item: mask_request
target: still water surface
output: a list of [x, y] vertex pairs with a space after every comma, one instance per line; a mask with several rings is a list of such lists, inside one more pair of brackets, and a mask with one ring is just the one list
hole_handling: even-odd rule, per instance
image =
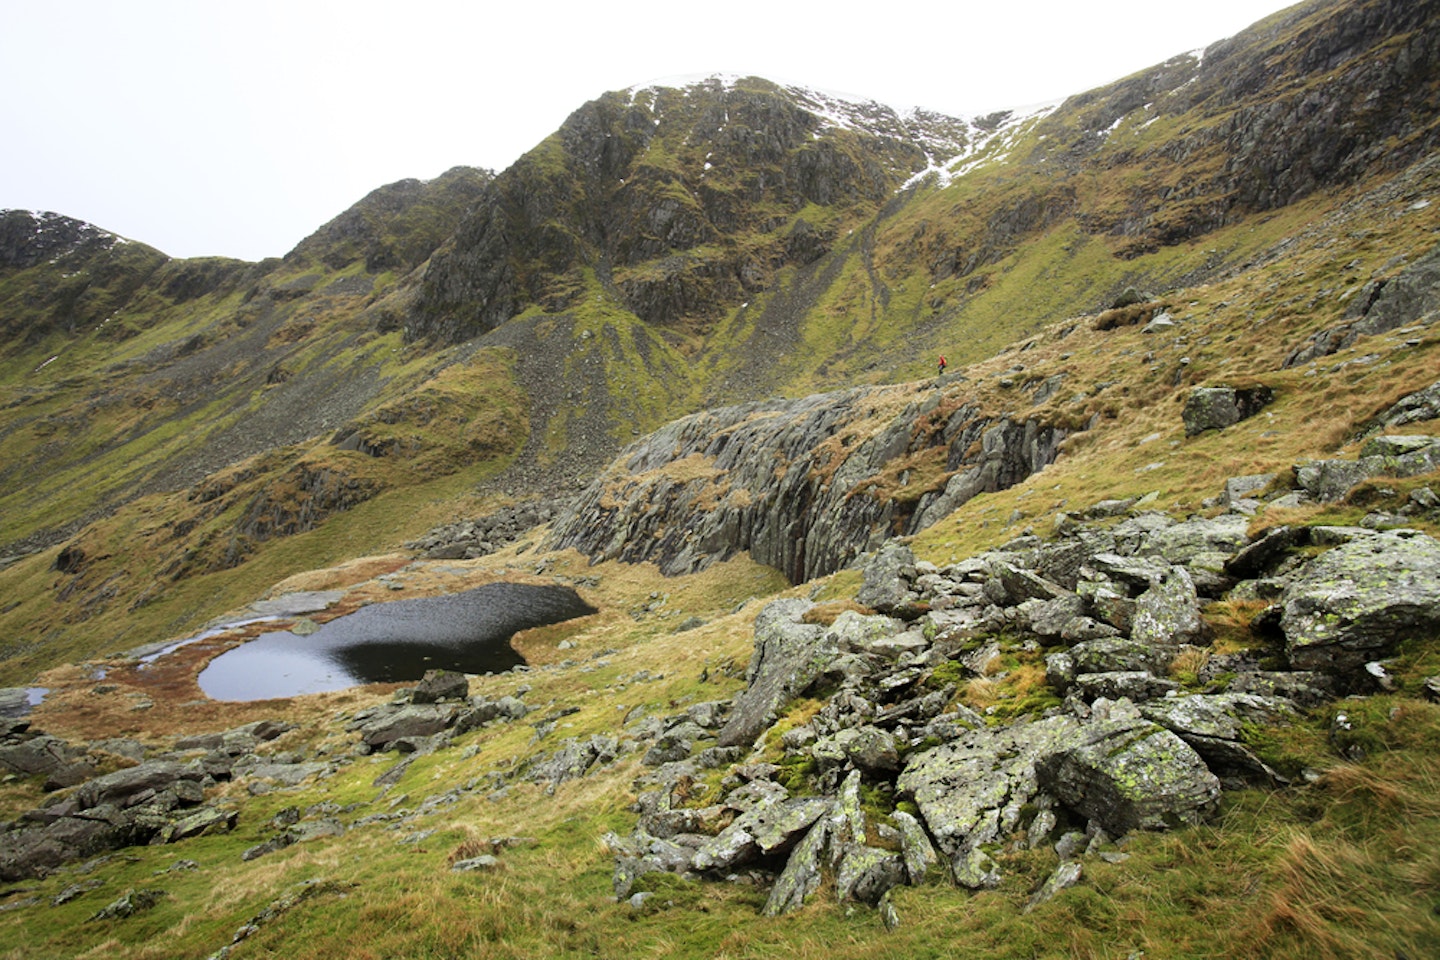
[[324, 624], [316, 633], [302, 637], [284, 630], [266, 633], [215, 658], [197, 677], [201, 689], [214, 700], [247, 701], [330, 691], [373, 682], [407, 682], [419, 680], [427, 669], [440, 668], [475, 674], [504, 671], [525, 662], [508, 642], [520, 630], [559, 622], [597, 612], [569, 588], [495, 582], [458, 594], [374, 604]]

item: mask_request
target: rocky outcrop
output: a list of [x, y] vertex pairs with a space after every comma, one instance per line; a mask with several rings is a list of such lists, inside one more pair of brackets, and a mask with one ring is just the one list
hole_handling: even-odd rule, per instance
[[565, 501], [532, 501], [502, 508], [490, 514], [472, 519], [449, 524], [433, 529], [423, 537], [405, 544], [406, 548], [423, 551], [429, 559], [471, 559], [488, 555], [520, 538], [523, 534], [537, 526], [551, 521], [564, 506]]
[[[1385, 657], [1399, 638], [1439, 632], [1440, 544], [1419, 532], [1278, 528], [1250, 536], [1247, 498], [1236, 496], [1235, 513], [1180, 521], [1156, 512], [1135, 512], [1135, 500], [1106, 502], [1060, 524], [1053, 541], [1025, 535], [994, 551], [938, 568], [894, 540], [866, 559], [857, 600], [876, 612], [846, 610], [828, 623], [808, 600], [775, 600], [757, 615], [754, 657], [714, 747], [696, 718], [714, 722], [714, 704], [651, 724], [634, 835], [607, 839], [617, 858], [615, 893], [624, 898], [647, 872], [669, 871], [696, 878], [766, 878], [773, 885], [763, 911], [771, 916], [799, 908], [830, 882], [838, 900], [880, 904], [888, 888], [943, 873], [966, 888], [992, 888], [1000, 883], [1004, 852], [1054, 844], [1062, 865], [1037, 892], [1034, 904], [1083, 878], [1083, 855], [1119, 856], [1106, 845], [1132, 831], [1177, 829], [1203, 822], [1215, 811], [1223, 788], [1283, 787], [1287, 778], [1260, 758], [1257, 734], [1341, 693], [1383, 690]], [[1252, 627], [1254, 643], [1292, 669], [1263, 670], [1254, 655], [1214, 652], [1200, 599], [1261, 596], [1280, 598]], [[1278, 501], [1285, 492], [1249, 477], [1225, 486]], [[726, 768], [718, 793], [693, 789], [703, 769]], [[895, 806], [882, 817], [857, 802], [862, 786]], [[1289, 551], [1298, 544], [1333, 548], [1308, 559]]]
[[1387, 435], [1374, 438], [1366, 443], [1356, 460], [1338, 459], [1303, 461], [1294, 467], [1295, 484], [1304, 494], [1316, 501], [1331, 502], [1340, 500], [1356, 485], [1367, 479], [1385, 476], [1403, 478], [1428, 473], [1440, 467], [1440, 439], [1426, 435], [1410, 436]]
[[360, 733], [359, 751], [363, 753], [394, 751], [402, 753], [428, 753], [442, 746], [452, 737], [494, 722], [507, 722], [523, 718], [531, 709], [517, 697], [509, 696], [493, 699], [480, 695], [469, 697], [469, 682], [465, 674], [446, 670], [430, 670], [417, 685], [388, 703], [360, 711], [349, 721], [348, 730]]
[[[335, 767], [327, 762], [304, 763], [298, 753], [259, 750], [295, 727], [268, 719], [221, 732], [178, 737], [170, 751], [148, 757], [146, 748], [135, 741], [111, 739], [80, 747], [28, 728], [25, 721], [12, 721], [7, 732], [0, 735], [0, 757], [34, 756], [37, 746], [64, 761], [59, 768], [10, 766], [17, 774], [46, 776], [46, 791], [74, 790], [53, 793], [45, 804], [0, 827], [0, 879], [11, 880], [42, 876], [72, 860], [136, 844], [173, 843], [211, 833], [232, 831], [239, 820], [235, 808], [207, 803], [207, 792], [220, 781], [245, 780], [251, 793], [267, 793], [273, 783], [292, 786], [310, 777], [329, 775]], [[127, 758], [135, 764], [95, 776], [98, 756]]]
[[1427, 325], [1433, 323], [1440, 305], [1440, 248], [1435, 248], [1393, 276], [1369, 281], [1353, 298], [1342, 322], [1317, 333], [1286, 357], [1283, 367], [1301, 365], [1335, 353], [1352, 345], [1361, 337], [1385, 333], [1416, 323]]
[[719, 734], [719, 745], [749, 747], [760, 733], [774, 723], [776, 710], [807, 689], [827, 667], [838, 651], [837, 640], [821, 627], [802, 623], [800, 619], [811, 604], [803, 599], [771, 603], [756, 619], [754, 652], [746, 675], [747, 689], [737, 700], [731, 718]]
[[1402, 398], [1378, 416], [1365, 430], [1366, 435], [1380, 432], [1385, 429], [1399, 427], [1412, 423], [1440, 419], [1440, 380], [1428, 387]]
[[597, 561], [655, 562], [668, 575], [691, 572], [744, 551], [798, 582], [836, 570], [895, 535], [916, 532], [979, 493], [1010, 487], [1054, 460], [1068, 427], [986, 414], [949, 394], [898, 387], [850, 390], [789, 401], [769, 401], [704, 412], [675, 421], [627, 449], [558, 520], [545, 548], [578, 550]]

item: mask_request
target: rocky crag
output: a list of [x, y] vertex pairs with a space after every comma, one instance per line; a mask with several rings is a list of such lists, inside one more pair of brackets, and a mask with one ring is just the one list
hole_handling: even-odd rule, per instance
[[[1259, 729], [1293, 722], [1305, 711], [1334, 699], [1392, 690], [1384, 663], [1405, 641], [1440, 635], [1440, 542], [1379, 515], [1365, 527], [1275, 527], [1252, 536], [1248, 531], [1261, 487], [1270, 499], [1327, 496], [1313, 481], [1313, 465], [1296, 465], [1294, 491], [1277, 490], [1274, 477], [1233, 479], [1220, 495], [1229, 510], [1209, 519], [1176, 520], [1127, 501], [1100, 502], [1080, 516], [1061, 515], [1053, 541], [1030, 536], [941, 568], [893, 541], [865, 563], [859, 605], [825, 623], [810, 600], [778, 600], [759, 614], [746, 688], [732, 703], [708, 705], [651, 725], [657, 744], [646, 754], [635, 833], [609, 839], [617, 857], [615, 895], [625, 898], [638, 877], [655, 870], [719, 879], [754, 870], [773, 879], [765, 913], [797, 910], [832, 877], [837, 899], [879, 904], [892, 886], [942, 874], [971, 889], [999, 884], [995, 849], [1054, 844], [1062, 862], [1031, 904], [1080, 879], [1087, 855], [1122, 859], [1126, 834], [1201, 822], [1213, 811], [1223, 787], [1279, 786], [1314, 771], [1275, 771], [1253, 749]], [[1238, 600], [1264, 602], [1245, 650], [1218, 652], [1204, 607]], [[958, 684], [1009, 688], [979, 712], [955, 701]], [[1408, 516], [1438, 516], [1433, 492], [1426, 486], [1410, 502]], [[862, 804], [861, 788], [884, 795], [895, 811], [879, 819]], [[798, 723], [794, 707], [802, 699], [820, 705]], [[1428, 437], [1413, 442], [1434, 457], [1440, 443]], [[1325, 551], [1309, 560], [1295, 548], [1313, 544]]]
[[744, 551], [799, 583], [833, 572], [893, 536], [915, 533], [977, 495], [1011, 486], [1052, 462], [1070, 429], [1035, 416], [987, 414], [962, 400], [964, 392], [937, 384], [918, 387], [861, 389], [712, 410], [673, 422], [625, 451], [558, 521], [546, 544], [551, 550], [572, 548], [598, 560], [653, 561], [666, 574], [689, 573]]

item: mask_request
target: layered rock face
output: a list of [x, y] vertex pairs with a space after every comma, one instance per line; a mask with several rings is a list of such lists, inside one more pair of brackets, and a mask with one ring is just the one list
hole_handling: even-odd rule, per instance
[[575, 548], [595, 560], [653, 561], [668, 575], [692, 572], [746, 550], [758, 561], [776, 567], [797, 583], [835, 570], [894, 535], [917, 532], [977, 494], [1011, 486], [1053, 461], [1068, 429], [1036, 420], [989, 415], [934, 386], [858, 389], [786, 401], [770, 401], [713, 410], [675, 421], [626, 450], [557, 523], [547, 549]]

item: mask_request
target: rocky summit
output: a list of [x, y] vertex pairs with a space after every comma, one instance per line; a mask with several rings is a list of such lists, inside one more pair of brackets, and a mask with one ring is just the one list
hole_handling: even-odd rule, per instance
[[[1040, 109], [951, 118], [739, 76], [610, 92], [584, 105], [511, 167], [381, 185], [280, 258], [183, 260], [56, 212], [0, 211], [0, 955], [22, 957], [479, 956], [1429, 957], [1440, 951], [1440, 327], [1440, 9], [1410, 0], [1310, 0], [1213, 45]], [[241, 646], [281, 677], [360, 623], [398, 623], [420, 641], [412, 677], [269, 699], [215, 700], [198, 681]], [[517, 630], [490, 674], [439, 669], [466, 641], [463, 621], [433, 636], [434, 599], [346, 618], [397, 599], [514, 596], [516, 584], [578, 596], [571, 618]], [[343, 645], [350, 661], [392, 677], [383, 635]]]

